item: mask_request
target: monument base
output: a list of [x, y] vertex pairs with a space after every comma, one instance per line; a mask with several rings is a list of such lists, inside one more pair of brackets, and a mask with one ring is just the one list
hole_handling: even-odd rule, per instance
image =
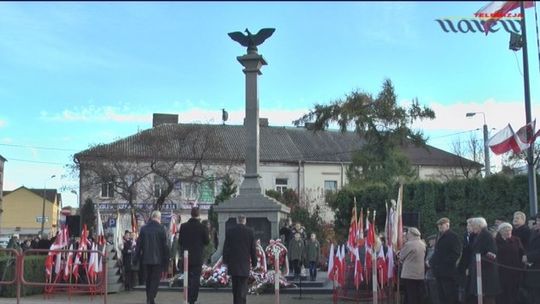
[[254, 230], [255, 240], [260, 239], [262, 245], [264, 249], [268, 244], [270, 239], [275, 239], [279, 237], [279, 224], [283, 218], [285, 220], [290, 212], [290, 208], [276, 200], [260, 193], [250, 193], [248, 192], [226, 201], [214, 207], [214, 211], [218, 214], [219, 232], [218, 236], [219, 242], [218, 249], [212, 256], [213, 263], [222, 256], [223, 245], [225, 240], [225, 231], [236, 223], [236, 217], [239, 215], [245, 215], [247, 219], [246, 226], [250, 227]]

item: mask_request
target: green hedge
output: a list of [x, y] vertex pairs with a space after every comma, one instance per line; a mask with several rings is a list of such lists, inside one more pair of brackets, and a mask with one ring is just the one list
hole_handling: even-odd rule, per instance
[[[24, 277], [26, 281], [33, 282], [45, 282], [45, 256], [32, 256], [26, 256], [24, 262]], [[15, 268], [15, 259], [8, 255], [4, 255], [0, 257], [0, 278], [3, 278], [2, 281], [8, 281], [13, 279]], [[16, 297], [16, 284], [10, 285], [2, 285], [1, 288], [0, 296], [5, 297]], [[21, 288], [21, 295], [23, 296], [37, 294], [41, 294], [43, 291], [43, 287], [37, 287], [25, 286]]]
[[[527, 176], [517, 176], [513, 177], [500, 174], [496, 174], [485, 178], [454, 180], [446, 182], [420, 181], [404, 185], [403, 212], [420, 212], [420, 229], [425, 236], [437, 232], [435, 224], [436, 220], [441, 217], [447, 217], [451, 219], [453, 229], [459, 232], [464, 232], [467, 217], [484, 216], [490, 226], [497, 219], [511, 221], [513, 212], [520, 210], [528, 214], [529, 210], [528, 193], [528, 181]], [[385, 184], [370, 184], [355, 188], [345, 188], [329, 198], [329, 204], [336, 212], [335, 228], [341, 242], [347, 237], [353, 202], [353, 198], [356, 197], [358, 208], [363, 207], [377, 210], [377, 226], [379, 231], [383, 231], [386, 216], [385, 203], [397, 198], [397, 187], [390, 189]]]

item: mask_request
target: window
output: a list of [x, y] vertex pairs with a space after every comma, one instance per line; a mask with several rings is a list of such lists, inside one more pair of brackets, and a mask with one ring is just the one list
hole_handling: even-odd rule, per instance
[[214, 179], [208, 179], [204, 181], [200, 185], [199, 189], [200, 195], [199, 201], [202, 202], [209, 203], [213, 203], [215, 199], [215, 184], [213, 180]]
[[162, 177], [160, 176], [154, 176], [154, 197], [159, 197], [162, 195], [164, 188], [164, 181]]
[[335, 192], [337, 189], [337, 181], [333, 180], [326, 180], [324, 183], [324, 189], [325, 193], [331, 192]]
[[277, 178], [275, 179], [276, 191], [283, 193], [286, 189], [287, 191], [288, 185], [288, 179], [286, 178]]
[[101, 185], [101, 197], [104, 198], [113, 198], [114, 196], [114, 183], [111, 181], [107, 181], [109, 182], [103, 182]]
[[196, 200], [198, 197], [198, 186], [196, 183], [186, 182], [181, 184], [183, 185], [183, 195], [185, 199], [192, 200]]

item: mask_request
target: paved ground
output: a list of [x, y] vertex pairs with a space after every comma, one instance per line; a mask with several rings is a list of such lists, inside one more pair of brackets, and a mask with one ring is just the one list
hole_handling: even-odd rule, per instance
[[[43, 295], [37, 295], [22, 298], [19, 304], [49, 304], [64, 303], [87, 304], [98, 304], [103, 303], [103, 297], [77, 296], [72, 296], [70, 300], [67, 295], [58, 295], [45, 299]], [[122, 292], [108, 295], [108, 304], [124, 303], [137, 304], [145, 304], [145, 292], [141, 291], [133, 291], [129, 292]], [[303, 296], [300, 300], [298, 295], [281, 295], [281, 303], [286, 304], [290, 303], [323, 304], [327, 304], [332, 303], [332, 295], [311, 295]], [[199, 294], [199, 301], [196, 303], [205, 304], [228, 304], [232, 303], [232, 294], [217, 292], [207, 292]], [[168, 303], [182, 304], [182, 294], [178, 292], [160, 291], [156, 299], [156, 304], [170, 304]], [[275, 299], [273, 295], [250, 295], [247, 300], [248, 304], [270, 304], [274, 303]], [[0, 298], [0, 304], [15, 304], [17, 299], [9, 298]]]

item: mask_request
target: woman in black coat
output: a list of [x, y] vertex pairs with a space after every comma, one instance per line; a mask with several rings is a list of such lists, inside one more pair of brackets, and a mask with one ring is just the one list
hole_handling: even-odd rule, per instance
[[472, 225], [473, 231], [476, 235], [475, 239], [471, 247], [471, 258], [468, 267], [468, 271], [471, 278], [469, 281], [468, 287], [469, 303], [476, 303], [477, 299], [477, 295], [476, 264], [476, 254], [479, 253], [482, 259], [481, 264], [482, 292], [484, 304], [495, 304], [495, 296], [500, 293], [500, 286], [498, 274], [498, 268], [495, 262], [497, 251], [495, 240], [487, 228], [487, 223], [485, 219], [481, 217], [477, 218], [473, 218], [471, 223]]
[[[498, 251], [497, 256], [497, 262], [502, 265], [499, 269], [499, 274], [501, 289], [501, 294], [497, 298], [497, 304], [513, 304], [517, 303], [517, 296], [522, 279], [523, 272], [510, 268], [523, 269], [522, 258], [524, 253], [524, 249], [519, 238], [515, 236], [512, 236], [512, 225], [508, 223], [503, 223], [498, 226], [498, 233], [496, 237], [496, 242]], [[509, 268], [503, 267], [508, 266]]]

